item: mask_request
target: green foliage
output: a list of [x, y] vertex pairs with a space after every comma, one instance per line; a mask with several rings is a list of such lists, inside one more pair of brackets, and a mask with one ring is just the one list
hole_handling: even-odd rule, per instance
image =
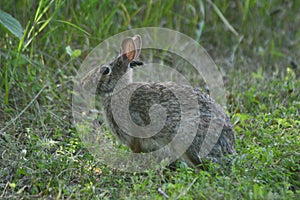
[[[278, 0], [270, 1], [175, 1], [134, 1], [136, 2], [98, 0], [78, 1], [43, 0], [39, 1], [0, 1], [0, 7], [19, 20], [20, 24], [9, 15], [0, 10], [0, 24], [20, 40], [4, 31], [0, 32], [0, 164], [0, 199], [38, 198], [63, 199], [67, 198], [88, 199], [164, 199], [166, 195], [172, 199], [300, 199], [300, 144], [299, 129], [300, 93], [299, 66], [300, 60], [299, 1], [282, 2]], [[212, 163], [208, 164], [207, 170], [197, 173], [181, 164], [176, 171], [165, 169], [138, 174], [123, 173], [115, 170], [101, 163], [86, 150], [72, 124], [71, 101], [73, 77], [87, 54], [100, 42], [110, 36], [125, 30], [146, 26], [157, 26], [171, 28], [187, 34], [200, 42], [214, 59], [224, 74], [224, 83], [227, 88], [228, 110], [236, 129], [236, 148], [239, 153], [228, 170]], [[234, 29], [239, 36], [234, 35]]]
[[0, 9], [0, 25], [1, 25], [7, 29], [5, 30], [7, 30], [14, 35], [20, 39], [22, 39], [21, 38], [23, 34], [23, 29], [18, 20], [17, 20], [9, 14], [5, 12]]
[[70, 46], [67, 46], [66, 49], [67, 54], [72, 58], [76, 58], [80, 56], [81, 52], [81, 50], [77, 49], [73, 51]]

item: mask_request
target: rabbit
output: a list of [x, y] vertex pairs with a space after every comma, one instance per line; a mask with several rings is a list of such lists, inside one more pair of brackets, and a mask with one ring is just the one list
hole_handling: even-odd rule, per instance
[[[180, 129], [180, 119], [182, 121], [180, 100], [172, 91], [183, 92], [189, 102], [189, 95], [198, 103], [197, 107], [186, 104], [187, 113], [194, 113], [194, 119], [199, 122], [196, 127], [195, 135], [186, 149], [178, 158], [191, 166], [196, 168], [203, 164], [203, 159], [208, 159], [221, 164], [223, 159], [227, 155], [236, 155], [235, 144], [235, 132], [232, 124], [224, 109], [213, 100], [208, 94], [197, 88], [193, 88], [187, 85], [183, 85], [171, 82], [144, 83], [138, 87], [132, 80], [132, 68], [137, 67], [142, 67], [143, 63], [136, 60], [141, 51], [142, 41], [140, 34], [135, 36], [126, 38], [121, 42], [121, 50], [119, 55], [110, 63], [96, 67], [81, 79], [81, 84], [84, 89], [88, 90], [89, 88], [97, 86], [96, 95], [99, 95], [105, 118], [108, 125], [118, 141], [127, 146], [135, 153], [147, 153], [155, 151], [170, 143]], [[122, 99], [122, 95], [126, 95], [131, 88], [136, 87], [136, 89], [131, 95], [129, 109], [130, 117], [135, 126], [128, 126], [125, 130], [119, 126], [113, 115], [113, 110], [111, 102], [114, 95], [117, 84], [121, 86], [116, 93], [121, 93], [118, 98]], [[212, 136], [216, 135], [217, 139], [211, 150], [203, 157], [200, 152], [201, 148], [204, 144], [204, 139], [208, 134], [208, 127], [222, 125], [220, 134], [209, 132]], [[162, 116], [165, 120], [164, 124], [157, 133], [143, 138], [143, 128], [152, 123], [153, 119], [153, 113], [157, 116]], [[173, 145], [174, 151], [184, 143], [184, 137], [177, 144]], [[140, 136], [129, 134], [132, 132], [139, 132]], [[193, 120], [186, 120], [188, 124]], [[137, 125], [141, 128], [136, 131]], [[158, 109], [152, 107], [156, 105]]]

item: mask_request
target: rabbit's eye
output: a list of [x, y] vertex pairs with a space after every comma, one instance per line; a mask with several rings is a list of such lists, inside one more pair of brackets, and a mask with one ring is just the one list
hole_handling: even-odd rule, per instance
[[104, 75], [110, 75], [111, 71], [111, 68], [108, 66], [103, 66], [102, 68], [101, 66], [100, 72]]

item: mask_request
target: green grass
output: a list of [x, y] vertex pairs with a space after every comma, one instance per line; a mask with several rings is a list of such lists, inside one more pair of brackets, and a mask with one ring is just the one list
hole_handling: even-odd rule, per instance
[[[300, 78], [300, 22], [299, 1], [221, 1], [213, 1], [217, 10], [207, 1], [153, 1], [133, 3], [92, 0], [88, 1], [67, 1], [57, 0], [29, 1], [0, 2], [0, 8], [19, 20], [25, 31], [21, 40], [8, 33], [1, 27], [0, 32], [0, 152], [0, 199], [11, 199], [53, 198], [60, 199], [70, 198], [95, 199], [101, 198], [120, 199], [164, 199], [161, 190], [172, 199], [300, 199], [300, 193]], [[191, 169], [180, 167], [175, 171], [165, 169], [138, 174], [124, 173], [110, 168], [93, 157], [83, 145], [76, 130], [72, 124], [71, 102], [72, 94], [72, 78], [89, 52], [97, 45], [108, 37], [128, 29], [145, 26], [159, 26], [177, 30], [199, 41], [207, 50], [219, 66], [224, 75], [224, 81], [227, 91], [228, 112], [235, 124], [237, 157], [234, 161], [230, 171], [224, 171], [214, 164], [209, 164], [206, 171], [201, 171], [197, 174]], [[239, 35], [235, 35], [229, 28], [231, 25]], [[69, 45], [72, 51], [65, 51]]]

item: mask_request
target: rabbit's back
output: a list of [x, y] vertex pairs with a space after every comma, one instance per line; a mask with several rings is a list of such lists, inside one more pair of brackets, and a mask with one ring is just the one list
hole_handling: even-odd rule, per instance
[[[202, 163], [200, 151], [204, 151], [201, 147], [208, 144], [203, 144], [205, 137], [212, 140], [216, 140], [210, 152], [207, 156], [217, 162], [225, 154], [235, 154], [234, 143], [234, 132], [229, 118], [221, 107], [208, 95], [204, 93], [199, 89], [194, 89], [189, 86], [181, 85], [171, 82], [165, 83], [144, 83], [139, 85], [129, 98], [129, 111], [131, 122], [141, 127], [144, 127], [152, 123], [151, 118], [151, 113], [154, 109], [155, 116], [155, 105], [159, 105], [158, 111], [162, 110], [165, 114], [163, 127], [151, 137], [143, 137], [142, 135], [135, 137], [120, 128], [112, 113], [111, 100], [112, 97], [106, 97], [103, 102], [104, 112], [108, 123], [113, 132], [120, 141], [131, 148], [133, 152], [151, 152], [159, 149], [170, 143], [179, 131], [183, 128], [181, 123], [183, 111], [184, 112], [194, 116], [187, 120], [191, 124], [198, 120], [199, 123], [195, 136], [190, 146], [182, 157], [183, 160], [194, 166]], [[119, 98], [128, 94], [125, 90], [129, 90], [137, 83], [133, 83], [122, 89]], [[184, 102], [176, 95], [180, 93], [184, 93]], [[190, 101], [196, 101], [198, 108], [192, 105], [182, 105], [189, 104]], [[219, 133], [216, 130], [221, 126]], [[209, 128], [213, 131], [209, 132]], [[208, 135], [208, 133], [213, 135]]]

